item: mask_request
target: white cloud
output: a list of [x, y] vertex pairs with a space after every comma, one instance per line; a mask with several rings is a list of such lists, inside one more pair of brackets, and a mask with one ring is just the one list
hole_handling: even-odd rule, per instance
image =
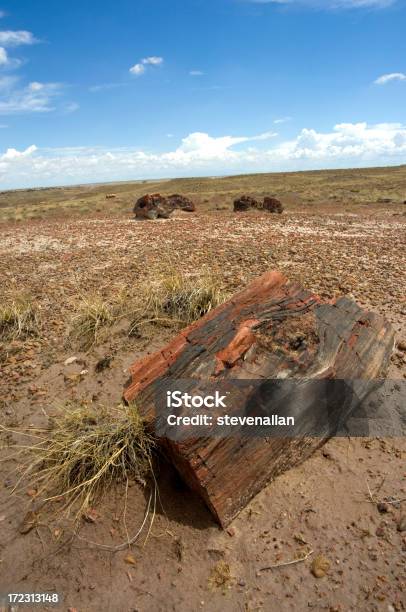
[[138, 76], [142, 75], [145, 71], [146, 70], [144, 65], [140, 63], [137, 63], [129, 69], [129, 72], [134, 75]]
[[398, 0], [247, 0], [252, 3], [263, 4], [296, 5], [312, 8], [335, 9], [350, 9], [373, 8], [385, 8], [394, 4]]
[[19, 80], [15, 77], [4, 77], [0, 82], [0, 89], [4, 92], [0, 100], [0, 115], [4, 115], [21, 114], [29, 112], [48, 112], [54, 110], [52, 103], [55, 97], [59, 96], [63, 87], [60, 83], [45, 83], [33, 82], [22, 88], [17, 86]]
[[148, 57], [141, 60], [141, 63], [147, 65], [160, 65], [163, 63], [163, 59], [162, 57], [154, 56], [150, 56], [152, 57]]
[[203, 76], [204, 74], [205, 73], [199, 70], [192, 70], [189, 72], [190, 76]]
[[141, 59], [140, 62], [131, 67], [129, 70], [130, 73], [136, 76], [140, 76], [146, 72], [146, 66], [157, 66], [161, 65], [164, 61], [162, 57], [156, 56], [152, 56]]
[[277, 125], [279, 124], [283, 124], [288, 122], [292, 120], [292, 118], [288, 116], [286, 117], [279, 118], [274, 120], [273, 123]]
[[0, 47], [0, 66], [3, 66], [8, 64], [8, 57], [6, 49], [4, 47]]
[[23, 45], [31, 45], [38, 42], [35, 38], [31, 32], [22, 30], [20, 31], [0, 31], [0, 45], [6, 47], [13, 47]]
[[0, 156], [0, 160], [1, 162], [14, 160], [24, 158], [29, 156], [37, 150], [37, 148], [35, 145], [31, 145], [24, 150], [23, 151], [19, 151], [13, 148], [9, 148], [4, 154]]
[[[276, 136], [272, 131], [254, 136], [226, 136], [214, 137], [202, 132], [191, 133], [183, 139], [178, 147], [163, 153], [152, 153], [141, 150], [125, 149], [81, 148], [59, 149], [35, 149], [33, 145], [21, 152], [10, 149], [0, 157], [0, 184], [3, 189], [16, 187], [161, 177], [204, 175], [265, 171], [298, 170], [339, 167], [357, 167], [406, 163], [406, 126], [399, 123], [387, 123], [372, 125], [365, 123], [345, 123], [336, 125], [330, 132], [321, 132], [308, 128], [301, 130], [294, 139], [265, 146], [266, 141]], [[254, 147], [255, 142], [262, 144], [259, 148]]]
[[396, 73], [391, 73], [385, 74], [381, 76], [374, 81], [375, 84], [380, 85], [384, 85], [392, 81], [402, 81], [406, 80], [406, 74], [398, 72]]

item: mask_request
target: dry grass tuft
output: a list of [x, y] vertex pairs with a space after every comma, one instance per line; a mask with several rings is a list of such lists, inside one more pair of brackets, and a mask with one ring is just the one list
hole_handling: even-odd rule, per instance
[[231, 573], [230, 565], [225, 561], [221, 559], [212, 569], [208, 581], [208, 585], [211, 590], [222, 590], [224, 594], [228, 589], [230, 589], [234, 582], [234, 579]]
[[0, 340], [9, 340], [22, 339], [31, 336], [37, 335], [39, 330], [39, 316], [37, 308], [35, 307], [30, 298], [24, 295], [18, 294], [4, 303], [0, 305]]
[[207, 271], [198, 276], [191, 277], [176, 271], [172, 271], [159, 278], [156, 283], [145, 285], [138, 298], [136, 307], [131, 318], [130, 335], [138, 334], [141, 326], [148, 324], [160, 324], [166, 326], [181, 326], [189, 324], [195, 321], [223, 302], [226, 298], [225, 294], [220, 288], [218, 280]]
[[77, 313], [72, 317], [69, 333], [69, 338], [85, 350], [89, 349], [99, 340], [101, 335], [106, 329], [114, 324], [118, 317], [117, 309], [98, 295], [82, 296], [82, 300], [78, 307]]
[[34, 445], [20, 447], [20, 452], [28, 452], [28, 458], [20, 482], [28, 480], [30, 488], [36, 491], [36, 497], [45, 501], [63, 498], [63, 509], [68, 513], [75, 507], [77, 517], [83, 516], [90, 507], [114, 484], [134, 479], [144, 485], [148, 476], [152, 474], [152, 453], [154, 442], [151, 436], [145, 431], [143, 421], [135, 406], [122, 406], [112, 409], [68, 405], [61, 414], [50, 419], [49, 428], [26, 434], [38, 440]]

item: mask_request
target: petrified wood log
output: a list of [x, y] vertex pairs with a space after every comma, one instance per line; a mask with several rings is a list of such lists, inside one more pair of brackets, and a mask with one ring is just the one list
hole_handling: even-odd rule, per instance
[[250, 196], [244, 195], [234, 200], [234, 212], [244, 212], [250, 210], [263, 210], [272, 213], [276, 213], [280, 214], [283, 212], [284, 208], [281, 202], [275, 198], [271, 197], [264, 197], [262, 202]]
[[[123, 397], [128, 402], [135, 402], [150, 428], [158, 432], [159, 441], [188, 485], [199, 493], [221, 525], [226, 526], [247, 503], [275, 476], [301, 462], [336, 432], [330, 424], [316, 435], [310, 426], [312, 411], [317, 409], [319, 397], [300, 415], [302, 403], [287, 399], [287, 404], [299, 413], [300, 431], [295, 437], [249, 436], [238, 430], [228, 437], [211, 437], [184, 426], [186, 437], [175, 439], [158, 429], [163, 407], [157, 405], [159, 393], [166, 395], [174, 380], [187, 379], [190, 392], [199, 392], [203, 384], [226, 385], [236, 381], [248, 383], [239, 393], [240, 405], [232, 408], [240, 410], [244, 402], [254, 407], [264, 388], [273, 380], [297, 383], [332, 380], [340, 383], [341, 379], [375, 379], [382, 375], [389, 361], [394, 342], [394, 334], [388, 322], [378, 315], [364, 311], [350, 299], [343, 297], [332, 303], [323, 303], [319, 297], [291, 282], [277, 272], [268, 272], [245, 289], [195, 323], [185, 329], [163, 349], [134, 363], [131, 368], [131, 377]], [[348, 408], [338, 386], [330, 397], [335, 410], [333, 421], [346, 419]], [[314, 387], [304, 387], [308, 396]]]
[[192, 200], [186, 197], [179, 194], [172, 194], [167, 197], [167, 202], [168, 200], [169, 205], [176, 209], [179, 209], [186, 212], [195, 212], [195, 205]]
[[168, 218], [175, 208], [167, 202], [167, 198], [158, 193], [156, 194], [148, 194], [139, 198], [136, 202], [133, 209], [136, 218], [153, 220], [159, 218]]
[[263, 209], [266, 210], [271, 213], [276, 213], [280, 214], [283, 212], [284, 208], [282, 204], [278, 199], [271, 197], [265, 197], [263, 201]]
[[165, 196], [157, 193], [155, 194], [148, 194], [141, 197], [136, 201], [133, 210], [136, 218], [153, 220], [159, 218], [169, 218], [172, 213], [176, 208], [187, 212], [195, 212], [195, 204], [188, 198], [178, 194], [173, 194], [169, 196]]
[[261, 208], [261, 204], [255, 199], [250, 196], [244, 195], [234, 200], [234, 212], [243, 212], [252, 209], [257, 209]]

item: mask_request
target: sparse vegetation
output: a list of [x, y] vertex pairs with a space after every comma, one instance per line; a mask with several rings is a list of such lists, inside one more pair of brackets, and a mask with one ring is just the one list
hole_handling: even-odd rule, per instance
[[83, 296], [78, 308], [77, 313], [72, 317], [69, 333], [69, 339], [77, 344], [85, 350], [90, 349], [99, 339], [102, 333], [116, 321], [118, 316], [118, 308], [106, 301], [100, 296], [96, 295]]
[[114, 484], [134, 479], [145, 486], [147, 477], [152, 474], [152, 451], [154, 444], [152, 437], [145, 431], [142, 419], [135, 406], [123, 406], [113, 409], [68, 405], [56, 416], [49, 420], [49, 429], [32, 431], [33, 437], [37, 442], [31, 446], [25, 446], [20, 450], [28, 452], [28, 461], [20, 481], [28, 479], [30, 488], [35, 491], [35, 497], [48, 501], [57, 498], [63, 498], [63, 509], [69, 512], [74, 508], [79, 517]]
[[39, 315], [38, 310], [31, 299], [27, 296], [22, 294], [17, 294], [11, 297], [2, 304], [0, 304], [0, 340], [6, 340], [23, 339], [31, 335], [37, 335], [39, 328]]
[[133, 314], [130, 329], [130, 336], [138, 333], [141, 326], [148, 324], [159, 324], [171, 326], [177, 326], [186, 325], [197, 320], [224, 301], [226, 297], [225, 293], [221, 290], [218, 279], [206, 271], [198, 276], [188, 276], [174, 270], [162, 276], [156, 283], [145, 285], [138, 298], [137, 305]]
[[[53, 218], [64, 216], [85, 216], [97, 213], [108, 214], [130, 214], [136, 199], [148, 192], [153, 193], [159, 192], [165, 195], [180, 193], [196, 201], [197, 211], [231, 210], [233, 200], [241, 194], [246, 193], [258, 199], [271, 195], [281, 199], [288, 208], [305, 205], [331, 204], [333, 197], [335, 202], [360, 206], [379, 203], [382, 198], [392, 200], [387, 204], [392, 207], [403, 202], [405, 198], [404, 189], [406, 166], [358, 169], [354, 170], [330, 170], [306, 172], [270, 173], [212, 178], [196, 178], [130, 182], [126, 183], [85, 185], [67, 187], [6, 191], [0, 192], [0, 223], [26, 219]], [[112, 188], [117, 197], [112, 199], [106, 198]]]
[[233, 585], [234, 579], [231, 573], [230, 565], [225, 561], [221, 559], [212, 569], [208, 581], [208, 585], [211, 590], [220, 590], [224, 593]]

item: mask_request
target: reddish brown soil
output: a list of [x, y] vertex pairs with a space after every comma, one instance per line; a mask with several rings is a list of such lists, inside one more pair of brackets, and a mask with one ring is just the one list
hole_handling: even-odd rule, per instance
[[[58, 591], [63, 597], [62, 610], [128, 612], [132, 611], [261, 610], [400, 611], [406, 608], [405, 566], [406, 532], [397, 530], [406, 510], [406, 503], [389, 503], [381, 514], [376, 503], [388, 497], [391, 501], [406, 499], [405, 439], [334, 439], [301, 466], [282, 476], [258, 495], [225, 532], [218, 528], [209, 513], [163, 461], [158, 474], [160, 501], [149, 538], [146, 531], [132, 550], [135, 566], [124, 562], [129, 551], [105, 552], [70, 534], [70, 523], [57, 520], [50, 512], [41, 511], [37, 526], [24, 536], [18, 532], [24, 516], [35, 502], [25, 491], [9, 497], [20, 470], [18, 459], [0, 463], [0, 592]], [[135, 293], [140, 282], [153, 276], [166, 260], [190, 274], [209, 266], [226, 290], [233, 291], [268, 269], [276, 268], [327, 298], [350, 292], [359, 303], [386, 315], [394, 325], [398, 340], [406, 340], [404, 262], [406, 217], [379, 209], [374, 212], [306, 214], [288, 211], [282, 215], [217, 213], [174, 216], [168, 220], [138, 222], [118, 217], [3, 225], [0, 237], [0, 291], [6, 295], [16, 286], [28, 290], [40, 305], [42, 322], [41, 336], [0, 346], [1, 423], [14, 430], [41, 424], [68, 399], [118, 405], [129, 366], [136, 356], [149, 353], [171, 337], [170, 330], [160, 331], [152, 338], [128, 339], [125, 319], [109, 332], [105, 339], [86, 354], [66, 344], [66, 331], [80, 294], [95, 290], [113, 302], [123, 287]], [[145, 493], [135, 484], [130, 487], [125, 511], [123, 489], [112, 490], [97, 508], [95, 523], [82, 522], [79, 535], [87, 540], [115, 546], [137, 531], [145, 511]], [[220, 559], [229, 563], [233, 579], [225, 589], [214, 589], [208, 578]], [[400, 379], [406, 376], [406, 353], [396, 349], [388, 376]], [[311, 572], [312, 559], [321, 553], [331, 562], [327, 575], [316, 579]], [[265, 567], [290, 561], [309, 547], [314, 553], [299, 563], [261, 571]], [[96, 374], [95, 363], [106, 355], [114, 356], [109, 369]], [[12, 435], [0, 435], [1, 456], [9, 455]], [[65, 366], [64, 361], [75, 354], [82, 361]], [[82, 377], [68, 376], [87, 369]]]

